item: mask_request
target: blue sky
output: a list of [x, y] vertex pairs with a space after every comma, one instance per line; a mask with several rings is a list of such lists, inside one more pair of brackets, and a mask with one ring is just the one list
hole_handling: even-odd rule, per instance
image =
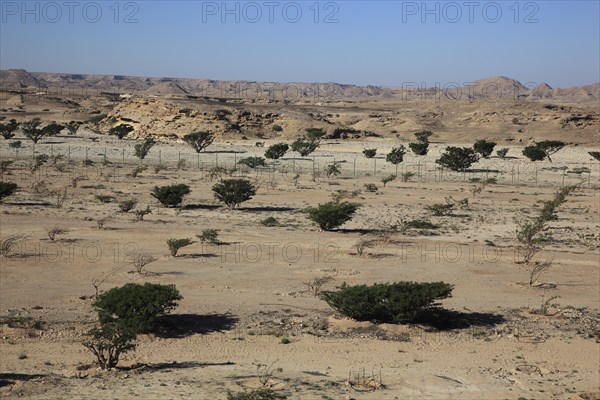
[[600, 81], [600, 1], [441, 1], [258, 1], [254, 2], [234, 1], [73, 1], [67, 5], [65, 1], [0, 1], [0, 69], [17, 68], [43, 72], [110, 74], [290, 82], [331, 82], [399, 86], [407, 82], [424, 83], [429, 86], [454, 82], [462, 83], [486, 77], [505, 75], [525, 82], [546, 82], [554, 87], [576, 86]]

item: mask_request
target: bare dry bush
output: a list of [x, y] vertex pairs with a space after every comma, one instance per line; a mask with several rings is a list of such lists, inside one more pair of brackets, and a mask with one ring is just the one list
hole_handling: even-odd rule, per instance
[[318, 297], [320, 294], [323, 286], [328, 283], [335, 279], [331, 276], [326, 275], [326, 276], [317, 277], [313, 278], [306, 282], [303, 282], [307, 289], [306, 291], [313, 295], [313, 296]]
[[29, 236], [22, 234], [17, 234], [15, 235], [11, 235], [0, 241], [0, 255], [7, 258], [11, 257], [16, 256], [21, 245]]

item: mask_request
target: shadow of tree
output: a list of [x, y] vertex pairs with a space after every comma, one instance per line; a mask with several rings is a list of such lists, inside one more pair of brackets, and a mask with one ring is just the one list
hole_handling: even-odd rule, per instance
[[185, 210], [212, 210], [217, 209], [222, 207], [221, 205], [209, 204], [187, 204], [183, 206], [184, 211]]
[[215, 254], [207, 253], [185, 253], [187, 254], [182, 254], [177, 257], [178, 258], [187, 259], [206, 258], [210, 258], [219, 257]]
[[454, 310], [450, 310], [438, 308], [434, 308], [423, 312], [416, 318], [414, 322], [425, 325], [440, 330], [466, 329], [472, 327], [491, 327], [506, 322], [505, 317], [500, 314], [473, 312], [463, 312]]
[[41, 378], [45, 377], [47, 375], [37, 374], [29, 374], [7, 373], [0, 373], [0, 388], [6, 386], [12, 385], [16, 383], [16, 381], [27, 381], [32, 379]]
[[230, 361], [219, 363], [208, 363], [193, 361], [186, 361], [182, 362], [172, 361], [174, 362], [162, 363], [158, 363], [146, 364], [148, 363], [137, 364], [130, 367], [123, 367], [119, 369], [124, 370], [134, 370], [155, 371], [167, 371], [175, 369], [203, 368], [213, 366], [225, 366], [236, 365], [235, 363]]
[[282, 206], [259, 206], [255, 207], [241, 207], [238, 209], [244, 211], [249, 212], [276, 212], [295, 211], [296, 209], [297, 208]]
[[188, 314], [170, 314], [161, 317], [158, 321], [158, 328], [156, 332], [157, 336], [163, 338], [182, 338], [196, 334], [205, 334], [215, 332], [223, 332], [233, 329], [239, 319], [231, 314], [210, 314], [206, 315]]

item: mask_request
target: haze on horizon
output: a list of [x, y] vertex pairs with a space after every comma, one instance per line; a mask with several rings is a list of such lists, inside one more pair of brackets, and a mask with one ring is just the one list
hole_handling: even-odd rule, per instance
[[269, 1], [241, 2], [201, 1], [45, 2], [0, 0], [0, 69], [20, 68], [36, 72], [46, 72], [281, 82], [332, 82], [361, 85], [400, 86], [406, 82], [424, 83], [427, 87], [452, 82], [464, 83], [487, 77], [503, 75], [524, 82], [547, 83], [553, 87], [571, 87], [600, 82], [600, 3], [596, 1], [447, 2], [325, 1], [317, 2]]

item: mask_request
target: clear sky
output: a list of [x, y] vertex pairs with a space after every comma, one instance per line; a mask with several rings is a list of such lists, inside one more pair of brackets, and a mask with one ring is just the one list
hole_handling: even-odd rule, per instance
[[486, 77], [505, 75], [523, 82], [546, 82], [554, 87], [578, 86], [600, 81], [600, 10], [599, 1], [399, 1], [170, 1], [0, 1], [0, 69], [23, 68], [30, 71], [172, 77], [291, 82], [329, 82], [399, 86], [407, 82], [417, 82], [432, 86], [437, 83], [467, 82]]

